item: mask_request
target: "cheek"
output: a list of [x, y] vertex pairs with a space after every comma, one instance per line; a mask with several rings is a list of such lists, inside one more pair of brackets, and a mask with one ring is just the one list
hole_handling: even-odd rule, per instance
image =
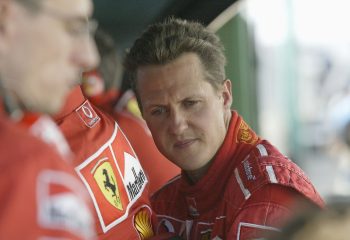
[[148, 126], [152, 134], [152, 136], [155, 140], [155, 141], [160, 139], [161, 137], [161, 129], [160, 125], [159, 125], [152, 123], [150, 124], [148, 124]]
[[157, 122], [151, 122], [146, 120], [146, 122], [152, 134], [152, 136], [155, 142], [158, 146], [165, 141], [166, 141], [166, 133], [164, 125], [160, 124]]
[[71, 41], [66, 33], [58, 30], [59, 29], [53, 29], [49, 35], [47, 32], [42, 33], [41, 39], [37, 39], [41, 44], [33, 43], [37, 46], [32, 46], [32, 54], [36, 56], [37, 62], [39, 65], [41, 64], [47, 68], [51, 72], [55, 71], [54, 74], [58, 75], [65, 71], [65, 64], [67, 64], [69, 59], [69, 53], [72, 49], [72, 45]]

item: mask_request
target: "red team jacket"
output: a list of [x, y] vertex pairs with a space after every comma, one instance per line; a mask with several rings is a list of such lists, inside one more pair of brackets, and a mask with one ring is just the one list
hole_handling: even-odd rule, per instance
[[68, 99], [67, 104], [61, 114], [56, 117], [56, 121], [62, 130], [70, 145], [75, 155], [74, 165], [76, 171], [88, 190], [94, 204], [95, 210], [95, 218], [97, 222], [98, 235], [100, 239], [147, 239], [153, 235], [152, 225], [151, 221], [152, 213], [149, 202], [148, 189], [148, 179], [134, 151], [116, 122], [109, 116], [91, 105], [89, 101], [85, 99], [79, 86], [73, 90]]
[[[95, 239], [94, 223], [92, 215], [92, 208], [90, 200], [84, 187], [67, 161], [63, 160], [55, 150], [30, 133], [32, 129], [28, 130], [31, 126], [24, 127], [13, 123], [4, 113], [0, 113], [0, 228], [0, 239], [20, 240], [25, 239]], [[39, 135], [44, 132], [40, 131], [39, 125], [33, 130]], [[51, 129], [45, 128], [49, 133]]]
[[283, 221], [292, 215], [293, 207], [299, 198], [309, 202], [313, 205], [323, 207], [323, 201], [308, 179], [300, 168], [284, 156], [266, 140], [261, 140], [249, 127], [237, 113], [233, 112], [229, 128], [224, 141], [206, 175], [194, 185], [190, 185], [184, 174], [173, 179], [152, 197], [152, 206], [157, 214], [158, 222], [156, 233], [167, 232], [173, 232], [185, 239], [196, 239], [201, 240], [212, 239], [218, 240], [223, 239], [238, 240], [257, 239], [265, 236], [266, 232], [278, 230]]

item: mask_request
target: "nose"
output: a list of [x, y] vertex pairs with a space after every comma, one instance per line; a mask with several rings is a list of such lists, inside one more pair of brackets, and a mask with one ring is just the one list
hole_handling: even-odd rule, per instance
[[72, 54], [73, 61], [81, 70], [86, 71], [91, 70], [97, 67], [99, 63], [100, 59], [96, 46], [95, 41], [94, 41], [92, 36], [89, 36], [84, 39], [81, 39], [81, 41], [77, 41], [73, 55]]
[[169, 128], [169, 132], [173, 135], [181, 135], [188, 127], [187, 119], [186, 114], [179, 110], [175, 110], [171, 111], [169, 119], [170, 119]]

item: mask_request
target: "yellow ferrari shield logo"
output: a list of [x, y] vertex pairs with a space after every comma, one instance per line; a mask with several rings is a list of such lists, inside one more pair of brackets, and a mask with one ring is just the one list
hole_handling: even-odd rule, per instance
[[105, 198], [107, 199], [109, 203], [118, 209], [122, 211], [123, 209], [118, 187], [115, 175], [114, 174], [113, 170], [109, 162], [105, 161], [107, 162], [102, 163], [96, 170], [94, 174], [94, 178], [96, 181]]

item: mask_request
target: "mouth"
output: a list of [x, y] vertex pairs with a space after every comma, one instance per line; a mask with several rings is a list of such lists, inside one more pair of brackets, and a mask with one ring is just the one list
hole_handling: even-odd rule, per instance
[[180, 149], [186, 148], [192, 145], [196, 140], [197, 139], [188, 139], [186, 140], [177, 141], [174, 143], [174, 147]]

